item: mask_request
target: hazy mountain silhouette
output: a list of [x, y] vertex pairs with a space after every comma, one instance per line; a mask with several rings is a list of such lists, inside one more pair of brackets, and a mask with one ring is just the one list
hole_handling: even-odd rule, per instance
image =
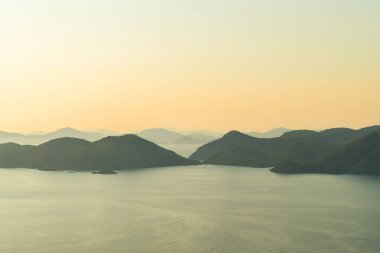
[[198, 130], [194, 131], [178, 131], [184, 135], [200, 134], [203, 135], [209, 136], [214, 138], [214, 139], [222, 137], [223, 135], [222, 133], [210, 131], [202, 130]]
[[202, 133], [194, 131], [193, 133], [189, 134], [182, 133], [166, 129], [160, 128], [155, 128], [151, 129], [147, 129], [135, 134], [145, 139], [153, 142], [157, 144], [171, 144], [180, 145], [195, 144], [202, 145], [216, 139], [215, 137]]
[[203, 134], [195, 133], [191, 134], [189, 134], [179, 138], [173, 141], [172, 144], [205, 144], [210, 142], [216, 139], [215, 137]]
[[101, 133], [93, 132], [84, 132], [71, 128], [67, 127], [58, 130], [54, 132], [50, 133], [45, 136], [50, 139], [54, 139], [66, 137], [82, 139], [90, 141], [93, 141], [98, 140], [105, 137], [105, 135]]
[[119, 132], [105, 129], [95, 129], [97, 130], [87, 131], [85, 132], [90, 133], [94, 133], [105, 136], [119, 136], [124, 135]]
[[[298, 172], [319, 166], [326, 165], [325, 169], [329, 168], [332, 173], [333, 169], [329, 166], [339, 158], [330, 158], [332, 162], [328, 162], [327, 158], [336, 152], [341, 149], [345, 150], [341, 156], [344, 158], [348, 151], [344, 149], [345, 145], [352, 145], [357, 146], [355, 140], [361, 143], [363, 136], [366, 144], [370, 139], [377, 139], [368, 134], [378, 130], [380, 126], [374, 126], [357, 130], [347, 129], [341, 128], [331, 129], [320, 132], [304, 130], [285, 133], [282, 137], [267, 139], [260, 139], [235, 131], [231, 131], [220, 139], [200, 147], [190, 158], [206, 162], [211, 164], [232, 165], [259, 167], [269, 167], [278, 166], [272, 171], [280, 172], [279, 167], [288, 169], [292, 167], [297, 169]], [[348, 173], [367, 173], [368, 163], [363, 162], [363, 167], [354, 165], [350, 167], [340, 168]], [[368, 154], [361, 152], [359, 157], [366, 159], [372, 149], [367, 147]], [[335, 172], [338, 173], [338, 167], [335, 165]], [[377, 163], [372, 157], [373, 164]], [[326, 161], [324, 164], [320, 161]], [[376, 144], [372, 148], [375, 149]], [[354, 148], [350, 146], [354, 151]]]
[[[53, 132], [49, 133], [38, 132], [36, 133], [24, 134], [5, 132], [0, 132], [0, 143], [7, 143], [11, 142], [24, 145], [38, 145], [54, 139], [66, 137], [77, 138], [86, 140], [91, 141], [95, 141], [110, 135], [112, 136], [111, 132], [99, 131], [87, 132], [80, 131], [72, 128], [67, 127], [65, 128], [59, 129]], [[117, 134], [114, 131], [113, 134]]]
[[[215, 139], [216, 137], [205, 134], [206, 131], [177, 132], [165, 129], [155, 128], [157, 129], [150, 129], [139, 132], [138, 135], [166, 148], [172, 150], [181, 155], [187, 157], [196, 150], [196, 148]], [[0, 132], [0, 143], [15, 143], [23, 145], [39, 145], [55, 139], [67, 137], [81, 139], [89, 141], [96, 141], [108, 136], [120, 136], [121, 134], [117, 132], [103, 129], [88, 131], [82, 131], [72, 128], [67, 127], [65, 128], [59, 129], [53, 132], [46, 132], [38, 131], [25, 134], [5, 132]], [[209, 132], [214, 134], [213, 132]]]
[[153, 142], [161, 146], [174, 151], [182, 156], [187, 157], [191, 155], [198, 147], [203, 145], [211, 141], [216, 139], [215, 135], [218, 136], [219, 134], [213, 132], [205, 131], [176, 131], [160, 128], [154, 128], [141, 131], [136, 133], [136, 135]]
[[183, 137], [184, 135], [180, 133], [173, 131], [161, 128], [155, 128], [151, 129], [147, 129], [137, 133], [135, 134], [140, 137], [155, 143], [158, 144], [169, 144], [178, 139]]
[[22, 134], [0, 131], [0, 143], [10, 143], [10, 142], [22, 144], [32, 144], [37, 141], [40, 137], [41, 136], [35, 135], [27, 136]]
[[284, 128], [276, 128], [269, 131], [261, 133], [262, 132], [255, 132], [255, 131], [247, 133], [249, 135], [258, 138], [273, 138], [282, 136], [285, 133], [290, 131], [294, 131], [292, 129]]
[[86, 170], [112, 170], [133, 169], [155, 167], [188, 165], [197, 164], [197, 162], [191, 161], [178, 155], [172, 151], [167, 150], [153, 143], [143, 139], [135, 135], [126, 135], [118, 137], [107, 137], [95, 142], [91, 142], [81, 139], [65, 137], [49, 141], [43, 144], [36, 146], [25, 146], [17, 144], [0, 144], [0, 167], [7, 168], [36, 168], [46, 170], [73, 170], [77, 171]]

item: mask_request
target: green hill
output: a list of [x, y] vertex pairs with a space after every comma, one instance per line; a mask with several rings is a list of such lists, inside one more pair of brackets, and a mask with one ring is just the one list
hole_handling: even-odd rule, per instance
[[356, 130], [341, 128], [331, 129], [320, 132], [305, 130], [301, 130], [289, 132], [278, 138], [264, 139], [255, 138], [236, 131], [231, 131], [220, 139], [200, 147], [190, 158], [211, 164], [244, 166], [257, 167], [274, 167], [273, 172], [286, 173], [304, 173], [308, 172], [335, 173], [377, 174], [380, 166], [379, 159], [380, 142], [378, 140], [379, 126], [375, 126]]
[[72, 138], [61, 138], [53, 140], [37, 146], [24, 146], [16, 144], [0, 144], [0, 167], [7, 168], [36, 168], [44, 170], [74, 170], [78, 171], [85, 170], [100, 170], [104, 169], [117, 170], [169, 166], [176, 166], [197, 164], [197, 162], [189, 160], [180, 156], [153, 143], [143, 139], [135, 135], [126, 135], [118, 137], [107, 137], [95, 142], [91, 142], [80, 139]]

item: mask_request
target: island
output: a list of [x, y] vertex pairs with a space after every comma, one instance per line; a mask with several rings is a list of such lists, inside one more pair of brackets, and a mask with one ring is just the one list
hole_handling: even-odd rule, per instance
[[116, 172], [110, 169], [99, 169], [101, 170], [93, 171], [92, 174], [106, 174], [104, 175], [111, 174], [117, 174]]

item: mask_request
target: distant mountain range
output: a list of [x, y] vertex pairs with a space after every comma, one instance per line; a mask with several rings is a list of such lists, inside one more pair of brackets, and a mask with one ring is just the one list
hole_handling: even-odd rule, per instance
[[[67, 137], [83, 139], [89, 141], [96, 141], [108, 136], [119, 136], [123, 134], [119, 132], [101, 129], [92, 131], [80, 131], [73, 128], [68, 127], [60, 129], [53, 132], [34, 132], [26, 134], [0, 131], [0, 143], [8, 143], [10, 142], [25, 145], [38, 145], [54, 139]], [[162, 128], [153, 128], [134, 133], [142, 138], [149, 140], [157, 144], [190, 145], [202, 145], [222, 137], [222, 134], [210, 131], [175, 131]], [[286, 128], [277, 128], [264, 133], [254, 132], [247, 133], [249, 135], [260, 138], [271, 138], [278, 137], [291, 130]]]
[[269, 131], [261, 133], [262, 132], [255, 132], [255, 131], [247, 133], [249, 135], [258, 138], [274, 138], [279, 137], [286, 133], [290, 131], [294, 131], [292, 129], [284, 128], [276, 128]]
[[[216, 137], [221, 137], [221, 134], [208, 131], [192, 131], [180, 132], [159, 128], [149, 129], [135, 133], [145, 139], [147, 139], [163, 147], [174, 151], [181, 156], [187, 157], [195, 151], [198, 147], [218, 138]], [[23, 134], [18, 133], [2, 132], [0, 130], [0, 143], [14, 143], [24, 145], [39, 145], [54, 139], [66, 137], [76, 138], [91, 141], [96, 141], [108, 136], [119, 136], [124, 134], [114, 131], [106, 130], [102, 129], [90, 131], [82, 131], [72, 128], [66, 127], [53, 132], [34, 132]]]
[[0, 143], [11, 143], [9, 142], [25, 145], [38, 145], [54, 139], [65, 137], [77, 138], [86, 140], [91, 141], [95, 141], [105, 137], [112, 134], [108, 133], [99, 131], [95, 132], [83, 132], [72, 128], [63, 128], [53, 132], [49, 133], [40, 132], [28, 134], [12, 133], [8, 132], [0, 131]]
[[[36, 168], [50, 170], [102, 170], [107, 169], [112, 170], [153, 167], [197, 164], [195, 160], [211, 164], [262, 167], [271, 167], [273, 172], [280, 173], [323, 173], [380, 174], [380, 126], [374, 126], [356, 130], [345, 128], [334, 128], [321, 131], [303, 130], [297, 130], [293, 131], [283, 128], [274, 129], [266, 133], [253, 133], [246, 134], [236, 131], [231, 131], [218, 139], [218, 134], [204, 131], [180, 132], [159, 128], [145, 130], [135, 134], [129, 134], [121, 136], [105, 137], [106, 135], [119, 134], [111, 131], [103, 130], [91, 132], [84, 132], [71, 128], [65, 128], [49, 133], [20, 134], [16, 133], [0, 132], [0, 146], [0, 168], [13, 168], [17, 167]], [[191, 155], [189, 160], [178, 155], [168, 149], [174, 150], [187, 156], [195, 148], [199, 148]], [[261, 138], [250, 136], [252, 135], [262, 136]]]
[[216, 139], [215, 137], [203, 134], [195, 133], [191, 134], [189, 134], [179, 138], [172, 142], [172, 144], [203, 144], [208, 143]]
[[[158, 144], [176, 144], [180, 145], [184, 144], [203, 145], [210, 142], [222, 137], [222, 134], [214, 132], [208, 131], [186, 131], [184, 132], [180, 131], [176, 131], [160, 128], [155, 128], [149, 129], [139, 132], [135, 133], [135, 134], [143, 138], [151, 141]], [[291, 129], [283, 128], [276, 128], [266, 132], [262, 133], [258, 132], [251, 132], [246, 134], [259, 138], [271, 138], [283, 136], [282, 135], [287, 132], [292, 131]]]
[[91, 142], [81, 139], [64, 137], [49, 141], [43, 144], [37, 146], [27, 145], [22, 145], [11, 143], [0, 145], [0, 168], [35, 168], [45, 170], [70, 170], [77, 171], [100, 170], [116, 170], [146, 168], [154, 167], [192, 165], [198, 163], [182, 157], [153, 143], [143, 139], [135, 135], [125, 135], [117, 137], [107, 137], [97, 141]]
[[256, 138], [236, 131], [229, 132], [220, 139], [207, 144], [199, 148], [190, 158], [212, 164], [245, 166], [258, 167], [274, 167], [271, 171], [281, 173], [303, 173], [307, 172], [330, 173], [378, 174], [380, 174], [380, 126], [374, 126], [356, 130], [341, 128], [330, 129], [319, 132], [307, 130], [300, 130], [287, 132], [280, 137], [267, 139]]
[[207, 134], [203, 131], [194, 131], [190, 133], [185, 133], [173, 131], [161, 128], [154, 128], [135, 133], [140, 137], [151, 141], [158, 144], [172, 144], [183, 145], [187, 144], [198, 145], [202, 145], [214, 140], [217, 138], [218, 134], [210, 132]]
[[[0, 131], [0, 143], [11, 143], [9, 142], [25, 145], [38, 145], [54, 139], [66, 137], [77, 138], [89, 141], [96, 141], [108, 136], [119, 136], [123, 134], [114, 131], [104, 130], [86, 131], [82, 131], [72, 128], [67, 127], [51, 132], [34, 132], [27, 134], [15, 133]], [[182, 145], [187, 144], [202, 145], [216, 139], [216, 138], [222, 136], [217, 133], [202, 131], [178, 132], [160, 128], [154, 128], [135, 133], [142, 138], [149, 140], [157, 144], [171, 144]]]

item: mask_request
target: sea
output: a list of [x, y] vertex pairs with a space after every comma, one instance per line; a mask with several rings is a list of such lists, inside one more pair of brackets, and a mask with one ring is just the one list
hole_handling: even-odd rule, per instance
[[182, 252], [187, 253], [336, 253], [380, 253], [380, 177], [370, 176], [308, 174], [304, 175], [282, 175], [273, 173], [266, 169], [226, 166], [201, 165], [196, 166], [155, 168], [132, 171], [122, 171], [115, 175], [95, 175], [88, 172], [73, 173], [69, 171], [50, 172], [28, 169], [0, 169], [0, 252], [9, 253], [154, 253]]

